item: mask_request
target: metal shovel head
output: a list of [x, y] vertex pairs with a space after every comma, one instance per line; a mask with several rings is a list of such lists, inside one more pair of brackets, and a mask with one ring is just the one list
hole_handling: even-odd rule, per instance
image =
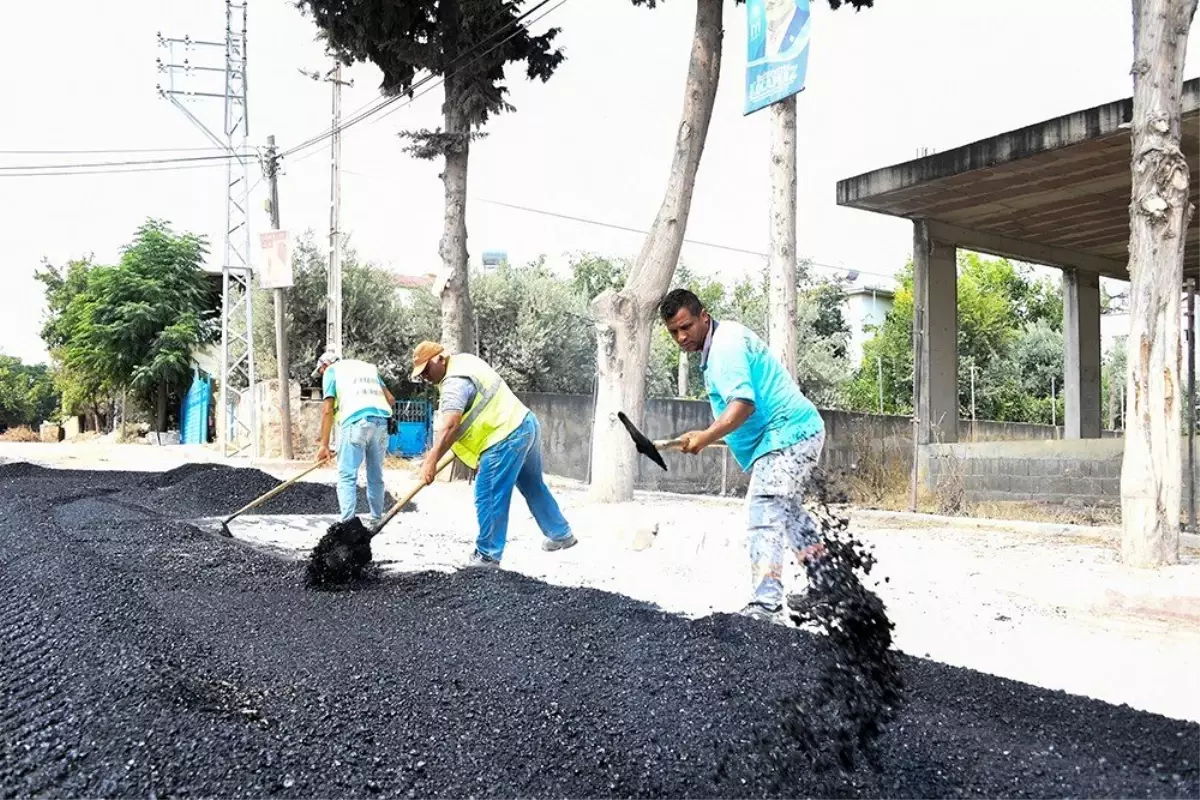
[[665, 471], [667, 467], [658, 450], [650, 439], [640, 432], [623, 412], [618, 412], [618, 418], [624, 426], [634, 442], [637, 452], [648, 457]]

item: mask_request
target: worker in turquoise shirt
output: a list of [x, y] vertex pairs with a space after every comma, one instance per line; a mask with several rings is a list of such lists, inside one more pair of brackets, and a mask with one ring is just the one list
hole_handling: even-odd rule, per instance
[[686, 352], [698, 352], [705, 385], [715, 421], [706, 429], [683, 434], [682, 452], [695, 454], [723, 438], [742, 471], [752, 471], [747, 500], [753, 595], [742, 614], [773, 620], [783, 609], [783, 547], [785, 538], [812, 577], [812, 567], [825, 551], [812, 518], [802, 505], [805, 486], [820, 458], [824, 440], [824, 424], [816, 408], [802, 393], [786, 369], [754, 332], [735, 322], [713, 320], [693, 293], [679, 288], [669, 293], [660, 305], [660, 315], [678, 346]]
[[387, 453], [388, 423], [395, 401], [374, 365], [354, 359], [341, 359], [335, 352], [325, 352], [318, 361], [312, 377], [322, 379], [324, 401], [317, 462], [331, 458], [330, 437], [335, 419], [339, 427], [339, 445], [337, 453], [338, 481], [337, 493], [342, 521], [348, 521], [354, 517], [357, 507], [357, 478], [360, 467], [365, 461], [370, 522], [373, 526], [378, 524], [384, 512], [385, 490], [383, 479], [383, 463]]

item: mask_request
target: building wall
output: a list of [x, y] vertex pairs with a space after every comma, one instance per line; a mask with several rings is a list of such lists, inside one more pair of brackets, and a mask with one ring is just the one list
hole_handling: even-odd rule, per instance
[[867, 329], [882, 324], [893, 305], [892, 293], [888, 291], [873, 293], [867, 289], [848, 295], [843, 307], [843, 316], [850, 333], [847, 351], [851, 364], [857, 365], [861, 363], [863, 347], [875, 334]]

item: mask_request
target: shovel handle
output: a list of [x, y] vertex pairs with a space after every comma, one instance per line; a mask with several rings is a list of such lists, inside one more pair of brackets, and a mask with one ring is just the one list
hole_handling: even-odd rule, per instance
[[672, 439], [653, 442], [655, 448], [661, 451], [677, 450], [681, 448], [683, 443], [682, 438], [675, 438], [677, 439]]
[[[372, 532], [372, 535], [376, 534], [411, 502], [414, 497], [427, 485], [418, 481], [412, 488], [389, 509]], [[441, 473], [454, 459], [454, 452], [447, 452], [437, 464], [436, 473]]]
[[226, 524], [242, 514], [272, 499], [289, 487], [318, 468], [327, 463], [329, 459], [319, 461], [265, 493], [224, 519], [221, 524]]

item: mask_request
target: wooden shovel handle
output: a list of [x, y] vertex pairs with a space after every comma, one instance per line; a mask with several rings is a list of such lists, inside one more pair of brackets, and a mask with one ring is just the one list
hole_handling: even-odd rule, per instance
[[[389, 509], [372, 532], [373, 535], [377, 533], [410, 503], [415, 496], [427, 485], [419, 481]], [[437, 464], [435, 475], [441, 473], [454, 459], [454, 454], [448, 451]]]
[[668, 450], [666, 451], [681, 449], [683, 442], [682, 438], [678, 438], [674, 439], [653, 442], [654, 447], [661, 451]]
[[242, 514], [262, 504], [275, 497], [292, 485], [318, 468], [326, 464], [331, 459], [327, 459], [316, 463], [265, 493], [224, 519], [222, 524], [226, 524]]

